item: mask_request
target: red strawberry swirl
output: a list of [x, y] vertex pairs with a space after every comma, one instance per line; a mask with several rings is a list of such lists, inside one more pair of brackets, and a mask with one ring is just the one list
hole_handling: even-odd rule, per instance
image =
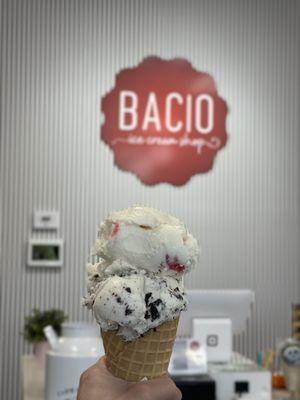
[[120, 229], [120, 223], [115, 223], [111, 233], [111, 237], [113, 237], [117, 235]]
[[176, 272], [181, 273], [185, 270], [185, 266], [184, 265], [179, 263], [178, 261], [178, 257], [176, 255], [172, 261], [170, 257], [167, 253], [166, 258], [166, 263], [169, 269], [176, 271]]

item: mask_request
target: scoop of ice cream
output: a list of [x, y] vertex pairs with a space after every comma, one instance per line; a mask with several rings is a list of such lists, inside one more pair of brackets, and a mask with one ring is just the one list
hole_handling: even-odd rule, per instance
[[[120, 267], [120, 263], [116, 262], [114, 267], [103, 272], [103, 280], [99, 281], [97, 272], [100, 267], [101, 270], [101, 264], [93, 265], [94, 273], [91, 274], [89, 281], [95, 283], [90, 285], [90, 306], [93, 310], [95, 318], [100, 325], [102, 329], [107, 330], [119, 329], [119, 333], [127, 340], [132, 340], [138, 337], [150, 329], [156, 327], [162, 323], [176, 318], [182, 310], [186, 309], [186, 300], [183, 287], [180, 281], [171, 277], [161, 277], [144, 270], [137, 270], [132, 267], [130, 273], [124, 276], [110, 275], [111, 271], [115, 271]], [[92, 270], [91, 265], [88, 269]]]
[[174, 275], [186, 272], [195, 265], [198, 257], [199, 250], [196, 239], [189, 233], [183, 223], [176, 218], [153, 208], [145, 207], [135, 206], [125, 210], [113, 213], [101, 224], [97, 241], [94, 248], [94, 253], [109, 262], [119, 259], [127, 262], [136, 268], [145, 269], [152, 272], [162, 271], [167, 275]]

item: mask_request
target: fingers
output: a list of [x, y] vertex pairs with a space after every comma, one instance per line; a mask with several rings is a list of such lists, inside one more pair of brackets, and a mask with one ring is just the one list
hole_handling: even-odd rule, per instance
[[106, 356], [102, 356], [97, 362], [95, 365], [99, 366], [97, 367], [99, 368], [107, 370], [106, 360]]
[[[170, 377], [164, 377], [166, 378], [161, 378], [158, 380], [153, 380], [148, 383], [151, 385], [151, 390], [155, 388], [156, 391], [158, 396], [157, 398], [159, 400], [181, 400], [182, 396], [181, 392]], [[159, 397], [160, 394], [161, 397]]]
[[[113, 376], [108, 370], [106, 366], [106, 357], [101, 357], [96, 364], [92, 366], [82, 374], [80, 381], [81, 386], [89, 387], [90, 388], [94, 385], [99, 385], [101, 388], [106, 390], [107, 394], [111, 394], [117, 390], [119, 400], [129, 400], [133, 399], [138, 400], [181, 400], [182, 396], [180, 391], [169, 376], [164, 377], [142, 382], [135, 383], [133, 382], [127, 382]], [[110, 399], [114, 397], [106, 397]]]
[[130, 394], [131, 396], [127, 399], [132, 398], [138, 400], [181, 400], [182, 396], [180, 391], [171, 379], [167, 377], [163, 378], [155, 379], [150, 381], [140, 382], [130, 388]]
[[109, 371], [107, 368], [106, 360], [106, 356], [102, 356], [97, 362], [90, 367], [87, 371], [93, 370], [97, 370], [98, 372], [99, 373], [108, 375], [112, 377], [113, 376]]
[[101, 357], [98, 361], [82, 373], [80, 377], [80, 384], [86, 384], [92, 382], [100, 383], [104, 380], [107, 381], [111, 379], [114, 379], [113, 375], [107, 370], [106, 365], [105, 357]]
[[[98, 399], [113, 400], [120, 399], [120, 396], [126, 393], [128, 387], [131, 384], [127, 382], [115, 377], [107, 370], [106, 366], [105, 357], [102, 357], [98, 362], [93, 365], [84, 372], [83, 373], [80, 378], [80, 382], [77, 400], [100, 400]], [[125, 400], [131, 400], [130, 398]]]
[[107, 357], [103, 356], [94, 364], [83, 373], [83, 375], [86, 375], [94, 378], [96, 375], [99, 379], [104, 380], [106, 380], [106, 382], [115, 381], [121, 381], [117, 383], [122, 382], [124, 385], [125, 381], [115, 377], [107, 368], [106, 362], [106, 358]]

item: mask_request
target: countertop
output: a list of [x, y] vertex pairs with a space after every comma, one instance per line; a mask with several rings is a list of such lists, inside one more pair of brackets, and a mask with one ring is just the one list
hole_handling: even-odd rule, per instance
[[[45, 400], [44, 394], [45, 378], [45, 371], [37, 362], [33, 355], [23, 355], [21, 369], [22, 367], [22, 380], [23, 396], [23, 400]], [[290, 396], [287, 391], [282, 390], [278, 391], [274, 391], [272, 398], [275, 400], [282, 400], [286, 399], [293, 400], [300, 400], [300, 397], [295, 398]]]

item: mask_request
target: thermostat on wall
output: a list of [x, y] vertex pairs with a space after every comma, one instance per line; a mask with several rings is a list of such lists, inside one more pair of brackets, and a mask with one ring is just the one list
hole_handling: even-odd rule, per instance
[[59, 213], [56, 211], [35, 211], [33, 217], [33, 228], [36, 229], [42, 230], [57, 229], [59, 228]]
[[30, 239], [28, 243], [27, 265], [33, 267], [61, 267], [63, 264], [63, 239]]

